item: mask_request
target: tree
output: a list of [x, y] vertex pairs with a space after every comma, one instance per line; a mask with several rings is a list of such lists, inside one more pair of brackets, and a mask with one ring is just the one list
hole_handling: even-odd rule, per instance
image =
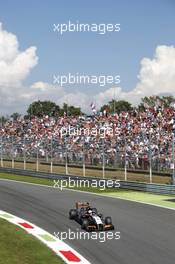
[[19, 118], [20, 118], [21, 115], [18, 113], [16, 112], [14, 113], [9, 117], [13, 118], [14, 122], [15, 121]]
[[58, 115], [63, 116], [65, 112], [68, 116], [70, 116], [75, 115], [73, 116], [81, 115], [82, 113], [80, 108], [79, 107], [69, 106], [65, 103], [64, 103], [62, 108], [55, 103], [50, 101], [36, 101], [29, 105], [29, 106], [27, 110], [28, 116], [34, 116], [41, 117], [44, 115], [52, 116], [56, 116]]
[[68, 110], [69, 115], [77, 116], [83, 114], [81, 111], [82, 110], [78, 107], [70, 106], [69, 105]]
[[126, 111], [131, 111], [132, 109], [132, 105], [127, 101], [123, 100], [115, 101], [117, 100], [113, 100], [109, 102], [108, 103], [108, 104], [103, 105], [100, 110], [102, 113], [105, 109], [110, 113], [117, 113], [115, 112], [119, 113], [123, 111], [128, 112]]
[[52, 116], [60, 113], [60, 107], [53, 102], [49, 101], [37, 101], [33, 102], [33, 103], [29, 105], [27, 112], [29, 116], [36, 116], [40, 117], [44, 115]]
[[0, 119], [0, 123], [1, 125], [8, 121], [9, 119], [9, 117], [8, 116], [4, 117], [6, 116], [1, 116]]
[[61, 109], [60, 113], [62, 114], [60, 115], [64, 115], [66, 112], [66, 115], [71, 116], [77, 116], [83, 114], [81, 111], [81, 108], [72, 106], [67, 105], [69, 104], [64, 103], [62, 108]]
[[139, 110], [145, 110], [145, 108], [151, 108], [155, 107], [159, 108], [160, 107], [167, 108], [171, 107], [172, 104], [175, 103], [175, 98], [172, 96], [152, 96], [148, 97], [145, 97], [140, 100], [142, 101], [140, 105], [138, 106]]
[[106, 104], [102, 106], [100, 110], [100, 112], [104, 112], [105, 109], [108, 113], [110, 112], [110, 108], [108, 104]]

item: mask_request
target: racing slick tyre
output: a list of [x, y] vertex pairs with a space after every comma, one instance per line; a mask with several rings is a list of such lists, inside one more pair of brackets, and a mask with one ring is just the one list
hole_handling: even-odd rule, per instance
[[75, 209], [71, 209], [69, 212], [69, 219], [73, 220], [74, 219], [76, 218], [77, 214], [77, 210]]
[[89, 230], [88, 225], [89, 227], [89, 223], [88, 219], [83, 219], [82, 222], [81, 228], [87, 231], [89, 231], [88, 228]]
[[112, 218], [108, 216], [108, 217], [105, 218], [105, 224], [108, 225], [112, 225]]

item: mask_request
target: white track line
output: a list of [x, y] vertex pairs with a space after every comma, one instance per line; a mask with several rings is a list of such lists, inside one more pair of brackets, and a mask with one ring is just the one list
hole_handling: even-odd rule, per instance
[[[109, 195], [102, 194], [98, 193], [96, 193], [85, 191], [77, 190], [68, 188], [64, 188], [64, 190], [69, 191], [84, 193], [92, 195], [100, 196], [108, 198], [108, 197], [114, 199], [124, 200], [136, 203], [138, 203], [146, 205], [153, 206], [161, 208], [170, 210], [174, 210], [175, 212], [175, 208], [171, 208], [166, 206], [154, 204], [155, 203], [150, 203], [141, 201], [137, 201], [133, 199], [126, 198], [120, 197], [116, 197]], [[62, 191], [58, 188], [54, 188], [53, 186], [44, 185], [44, 184], [31, 183], [22, 181], [6, 179], [1, 179], [0, 177], [0, 182], [1, 180], [3, 181], [7, 181], [19, 183], [32, 185], [37, 186], [48, 188], [57, 189], [60, 191]], [[166, 195], [165, 196], [166, 198]]]

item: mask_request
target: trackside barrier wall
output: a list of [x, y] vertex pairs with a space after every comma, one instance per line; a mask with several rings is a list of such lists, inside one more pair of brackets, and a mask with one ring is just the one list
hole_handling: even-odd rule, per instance
[[[95, 179], [95, 180], [99, 181], [103, 179], [92, 177], [85, 177], [72, 175], [56, 174], [55, 173], [37, 172], [28, 170], [16, 169], [8, 168], [4, 168], [0, 167], [0, 172], [7, 173], [11, 173], [24, 176], [29, 176], [42, 178], [56, 180], [63, 180], [71, 178], [71, 179], [76, 181], [81, 180], [91, 181]], [[120, 183], [120, 188], [123, 189], [133, 190], [137, 191], [141, 191], [159, 194], [171, 195], [175, 195], [175, 185], [155, 184], [144, 183], [136, 182], [123, 181], [119, 181]], [[107, 181], [107, 180], [108, 179], [104, 180]]]
[[[127, 172], [129, 173], [142, 174], [148, 173], [148, 171], [139, 169], [135, 169], [127, 168]], [[162, 176], [171, 177], [171, 173], [169, 172], [152, 171], [152, 174], [156, 176]], [[124, 168], [119, 168], [119, 169], [111, 167], [105, 167], [105, 171], [108, 172], [117, 172], [117, 170], [122, 171], [124, 171]], [[101, 167], [100, 166], [90, 165], [86, 165], [86, 169], [92, 169], [97, 171], [101, 171]], [[73, 163], [71, 163], [69, 164], [70, 168], [77, 168], [81, 169], [82, 167], [82, 165]], [[65, 167], [65, 163], [53, 163], [54, 167]], [[49, 162], [41, 161], [40, 159], [40, 165], [45, 165], [50, 166], [50, 164]], [[15, 160], [15, 163], [24, 163], [24, 161], [23, 159], [19, 160], [21, 159], [17, 160]], [[27, 160], [27, 163], [30, 164], [36, 164], [36, 161]], [[10, 159], [3, 158], [3, 161], [12, 162], [12, 160]]]

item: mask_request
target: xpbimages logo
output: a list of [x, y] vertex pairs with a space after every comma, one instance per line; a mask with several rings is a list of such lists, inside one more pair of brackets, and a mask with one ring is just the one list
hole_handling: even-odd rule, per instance
[[116, 76], [111, 75], [107, 75], [101, 74], [97, 76], [98, 75], [92, 75], [76, 73], [75, 74], [69, 73], [68, 74], [60, 75], [53, 74], [53, 84], [57, 84], [58, 85], [63, 86], [67, 84], [76, 85], [74, 84], [88, 85], [92, 85], [97, 84], [102, 87], [106, 86], [108, 84], [112, 85], [116, 85], [120, 83], [121, 81], [120, 75], [114, 75]]
[[119, 240], [121, 236], [120, 231], [112, 232], [113, 231], [104, 232], [106, 231], [98, 232], [90, 232], [92, 233], [81, 231], [78, 229], [75, 231], [70, 230], [72, 229], [68, 229], [68, 231], [58, 232], [54, 232], [54, 236], [62, 241], [67, 240], [96, 240], [101, 243], [103, 243], [109, 240]]
[[53, 26], [53, 31], [58, 33], [61, 35], [62, 35], [67, 32], [91, 32], [103, 35], [110, 32], [119, 32], [121, 29], [120, 23], [112, 24], [114, 23], [107, 23], [109, 24], [103, 23], [80, 23], [79, 21], [73, 22], [69, 21], [65, 23], [54, 23]]
[[71, 179], [71, 177], [67, 178], [69, 179], [54, 180], [53, 183], [53, 187], [55, 188], [59, 188], [57, 189], [62, 190], [65, 188], [89, 188], [97, 188], [101, 191], [103, 191], [108, 188], [120, 188], [120, 180], [101, 180], [103, 179], [98, 180], [94, 179], [90, 180], [86, 179]]

